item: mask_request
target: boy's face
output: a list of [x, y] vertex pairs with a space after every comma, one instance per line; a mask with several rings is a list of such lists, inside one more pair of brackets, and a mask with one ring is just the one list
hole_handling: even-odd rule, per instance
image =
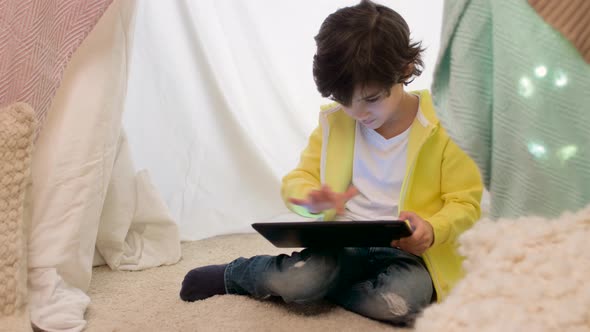
[[401, 116], [400, 105], [404, 92], [402, 82], [392, 86], [389, 92], [373, 85], [367, 85], [363, 87], [359, 85], [356, 86], [353, 93], [352, 102], [350, 106], [343, 106], [345, 112], [350, 116], [370, 129], [377, 130], [383, 126], [388, 125], [396, 121]]

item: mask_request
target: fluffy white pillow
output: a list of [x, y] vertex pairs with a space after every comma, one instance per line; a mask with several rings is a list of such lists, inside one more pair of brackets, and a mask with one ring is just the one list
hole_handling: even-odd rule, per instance
[[460, 238], [460, 253], [466, 257], [464, 264], [466, 276], [454, 289], [444, 302], [431, 306], [416, 323], [416, 331], [590, 331], [590, 325], [590, 222], [590, 206], [576, 213], [564, 213], [561, 217], [550, 220], [534, 217], [493, 221], [485, 220], [478, 223]]

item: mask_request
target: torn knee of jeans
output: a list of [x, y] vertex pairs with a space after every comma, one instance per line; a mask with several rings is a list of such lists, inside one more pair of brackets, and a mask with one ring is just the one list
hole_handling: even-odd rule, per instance
[[404, 316], [408, 314], [409, 310], [407, 303], [404, 298], [403, 298], [397, 294], [391, 292], [387, 292], [380, 295], [385, 302], [387, 307], [388, 314], [398, 317]]
[[306, 261], [300, 261], [296, 263], [293, 266], [293, 268], [299, 268], [303, 267], [306, 263]]

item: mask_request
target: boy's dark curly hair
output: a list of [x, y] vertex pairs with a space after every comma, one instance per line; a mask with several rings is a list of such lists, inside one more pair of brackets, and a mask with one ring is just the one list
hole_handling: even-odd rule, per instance
[[318, 90], [323, 97], [328, 97], [346, 106], [351, 106], [353, 92], [356, 85], [375, 84], [388, 92], [395, 83], [402, 83], [407, 84], [422, 73], [423, 63], [421, 56], [423, 51], [420, 42], [411, 42], [410, 37], [410, 30], [404, 19], [392, 9], [368, 0], [362, 0], [358, 5], [342, 8], [327, 17], [322, 24], [319, 32], [315, 38], [317, 49], [313, 62], [313, 74]]

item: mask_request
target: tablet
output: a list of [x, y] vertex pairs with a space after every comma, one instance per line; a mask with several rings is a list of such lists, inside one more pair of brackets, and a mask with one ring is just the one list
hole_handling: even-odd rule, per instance
[[408, 221], [394, 220], [395, 221], [372, 220], [370, 221], [312, 221], [290, 222], [271, 222], [253, 223], [252, 227], [275, 246], [280, 248], [337, 247], [390, 247], [391, 241], [412, 235], [412, 230]]

